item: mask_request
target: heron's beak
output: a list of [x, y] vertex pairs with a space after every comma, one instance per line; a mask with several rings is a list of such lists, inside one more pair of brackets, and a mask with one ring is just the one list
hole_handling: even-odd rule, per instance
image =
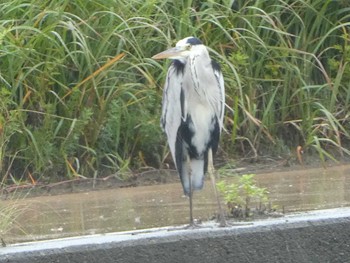
[[162, 52], [157, 54], [152, 57], [152, 59], [157, 59], [174, 58], [179, 57], [181, 56], [184, 49], [179, 47], [174, 47]]

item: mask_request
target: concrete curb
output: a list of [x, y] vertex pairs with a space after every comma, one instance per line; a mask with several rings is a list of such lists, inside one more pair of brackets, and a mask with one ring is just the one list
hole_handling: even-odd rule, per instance
[[290, 215], [280, 218], [257, 221], [249, 225], [241, 225], [227, 228], [207, 227], [191, 230], [187, 229], [171, 228], [150, 229], [146, 230], [69, 238], [13, 245], [0, 249], [0, 262], [39, 262], [51, 263], [66, 262], [100, 262], [211, 262], [323, 262], [350, 262], [350, 208], [337, 208]]

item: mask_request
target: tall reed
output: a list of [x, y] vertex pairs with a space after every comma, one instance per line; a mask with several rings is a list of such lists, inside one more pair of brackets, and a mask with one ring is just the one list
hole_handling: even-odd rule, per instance
[[176, 43], [179, 39], [191, 35], [201, 38], [211, 49], [212, 55], [221, 63], [226, 83], [227, 112], [225, 122], [228, 133], [223, 136], [223, 149], [229, 153], [240, 153], [246, 156], [270, 153], [284, 153], [300, 144], [306, 149], [315, 149], [322, 158], [333, 155], [332, 148], [343, 154], [348, 154], [346, 147], [349, 141], [349, 108], [350, 6], [347, 1], [315, 0], [235, 1], [236, 10], [232, 10], [227, 0], [220, 3], [197, 1], [122, 0], [68, 1], [8, 0], [0, 4], [0, 133], [0, 173], [3, 183], [16, 179], [53, 180], [57, 177], [96, 176], [150, 165], [159, 167], [164, 160], [165, 141], [159, 126], [160, 104], [166, 69], [164, 65], [150, 59], [152, 55]]

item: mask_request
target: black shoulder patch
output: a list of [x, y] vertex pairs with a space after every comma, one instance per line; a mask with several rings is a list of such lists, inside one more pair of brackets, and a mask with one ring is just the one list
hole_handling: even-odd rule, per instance
[[188, 38], [186, 42], [187, 43], [193, 45], [201, 45], [202, 43], [198, 38], [192, 37], [190, 38]]
[[214, 70], [221, 71], [221, 68], [219, 63], [214, 60], [212, 60], [211, 63]]
[[185, 104], [184, 106], [185, 102], [184, 93], [182, 86], [181, 89], [180, 95], [181, 111], [181, 115], [183, 119], [185, 116], [185, 108], [184, 110]]
[[182, 75], [184, 72], [184, 70], [185, 64], [184, 64], [179, 60], [174, 59], [172, 63], [176, 71], [176, 73], [177, 75], [181, 73]]
[[220, 128], [218, 119], [216, 117], [212, 120], [212, 122], [213, 120], [214, 128], [211, 132], [211, 136], [209, 144], [209, 147], [211, 147], [213, 155], [213, 157], [216, 153], [218, 148], [220, 136]]

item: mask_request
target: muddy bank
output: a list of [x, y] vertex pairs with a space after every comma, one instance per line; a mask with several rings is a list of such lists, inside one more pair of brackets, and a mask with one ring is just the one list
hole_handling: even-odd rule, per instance
[[129, 232], [64, 239], [15, 245], [0, 249], [0, 262], [38, 262], [84, 262], [89, 263], [100, 262], [209, 262], [302, 262], [348, 262], [350, 255], [350, 208], [342, 208], [290, 215], [283, 218], [255, 222], [251, 225], [238, 226], [227, 228], [202, 228], [193, 230], [163, 229], [134, 232]]
[[[189, 223], [189, 207], [188, 200], [183, 194], [181, 184], [176, 182], [164, 184], [123, 188], [114, 188], [97, 191], [79, 192], [57, 195], [49, 195], [2, 201], [2, 205], [15, 208], [19, 211], [11, 230], [1, 236], [7, 244], [83, 235], [96, 234], [179, 225]], [[268, 188], [271, 205], [279, 212], [290, 213], [294, 212], [350, 206], [350, 165], [340, 165], [328, 169], [318, 168], [304, 170], [284, 171], [260, 174], [255, 177], [260, 187]], [[204, 222], [210, 220], [217, 211], [217, 204], [211, 183], [206, 181], [202, 190], [195, 193], [194, 198], [194, 217]], [[234, 180], [237, 178], [226, 178], [226, 180]]]
[[[180, 183], [179, 177], [175, 169], [157, 169], [149, 168], [142, 171], [134, 172], [130, 172], [126, 174], [112, 174], [108, 176], [99, 178], [91, 178], [79, 177], [68, 180], [64, 180], [56, 182], [46, 182], [39, 179], [35, 184], [29, 180], [18, 185], [5, 185], [0, 188], [0, 197], [4, 200], [12, 198], [21, 198], [50, 195], [58, 195], [72, 193], [131, 187], [155, 185], [174, 183]], [[263, 158], [258, 161], [254, 160], [239, 160], [232, 168], [225, 171], [225, 174], [237, 175], [251, 173], [261, 174], [266, 173], [301, 171], [307, 171], [308, 169], [321, 168], [327, 169], [342, 164], [346, 165], [350, 164], [350, 160], [344, 159], [339, 163], [329, 161], [322, 163], [319, 158], [309, 156], [306, 162], [302, 165], [295, 159], [289, 159], [283, 158], [279, 159], [273, 158]], [[217, 170], [225, 163], [218, 163]]]

